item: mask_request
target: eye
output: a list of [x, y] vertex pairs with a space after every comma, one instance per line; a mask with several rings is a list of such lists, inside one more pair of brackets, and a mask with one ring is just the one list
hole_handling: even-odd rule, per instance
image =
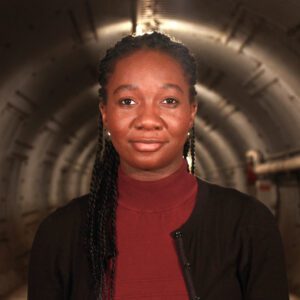
[[176, 105], [180, 102], [176, 99], [171, 97], [167, 97], [169, 98], [165, 98], [162, 102], [162, 103], [175, 106]]
[[123, 99], [122, 99], [118, 102], [122, 105], [127, 106], [134, 105], [136, 103], [133, 99], [129, 98], [125, 98]]

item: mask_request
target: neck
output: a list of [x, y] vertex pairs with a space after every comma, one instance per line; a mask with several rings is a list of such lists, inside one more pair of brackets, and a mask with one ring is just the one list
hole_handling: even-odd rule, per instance
[[120, 166], [123, 172], [128, 176], [136, 180], [143, 181], [153, 181], [162, 179], [166, 177], [167, 177], [175, 172], [180, 168], [183, 163], [183, 159], [181, 158], [166, 166], [158, 168], [152, 169], [142, 169], [133, 167], [127, 164], [126, 162], [122, 161], [120, 162]]
[[182, 158], [181, 165], [173, 174], [159, 180], [147, 181], [137, 180], [125, 174], [120, 167], [118, 171], [118, 204], [124, 207], [135, 210], [149, 212], [155, 212], [171, 209], [180, 205], [190, 197], [190, 194], [195, 192], [196, 182], [196, 178], [187, 171], [187, 164]]

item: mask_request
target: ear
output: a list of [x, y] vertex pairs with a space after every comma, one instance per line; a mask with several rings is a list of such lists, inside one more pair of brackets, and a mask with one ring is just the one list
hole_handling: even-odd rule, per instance
[[101, 103], [99, 103], [99, 111], [101, 112], [103, 125], [106, 129], [107, 127], [107, 108], [105, 104]]
[[194, 120], [197, 112], [198, 104], [195, 100], [193, 103], [192, 102], [190, 106], [191, 112], [190, 110], [191, 116], [190, 123], [190, 127], [191, 129], [194, 123]]

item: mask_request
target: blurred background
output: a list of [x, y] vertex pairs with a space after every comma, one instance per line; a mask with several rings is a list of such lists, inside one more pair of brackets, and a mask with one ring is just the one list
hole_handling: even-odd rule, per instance
[[28, 1], [2, 0], [0, 4], [0, 212], [0, 299], [26, 299], [26, 274], [32, 241], [38, 225], [45, 216], [74, 197], [88, 192], [92, 164], [94, 159], [97, 131], [97, 64], [106, 49], [127, 34], [159, 30], [173, 36], [187, 45], [195, 55], [198, 65], [197, 99], [199, 106], [196, 124], [197, 174], [204, 179], [231, 187], [253, 195], [268, 206], [276, 218], [282, 235], [286, 259], [291, 300], [300, 299], [300, 65], [300, 0], [109, 0]]

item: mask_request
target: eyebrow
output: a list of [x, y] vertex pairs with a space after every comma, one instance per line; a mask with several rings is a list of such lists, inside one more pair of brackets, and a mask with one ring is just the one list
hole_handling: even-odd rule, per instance
[[138, 87], [136, 85], [128, 84], [124, 84], [119, 86], [113, 91], [113, 94], [115, 94], [123, 90], [136, 90]]
[[162, 87], [162, 88], [167, 89], [171, 88], [175, 89], [181, 93], [184, 94], [184, 92], [179, 85], [171, 83], [165, 83], [167, 84], [163, 84]]
[[[130, 84], [125, 84], [118, 86], [113, 92], [113, 94], [115, 94], [124, 90], [134, 90], [138, 89], [138, 86]], [[184, 93], [180, 86], [176, 84], [170, 83], [166, 83], [162, 85], [161, 88], [166, 89], [174, 89], [178, 91], [183, 94], [185, 94]]]

